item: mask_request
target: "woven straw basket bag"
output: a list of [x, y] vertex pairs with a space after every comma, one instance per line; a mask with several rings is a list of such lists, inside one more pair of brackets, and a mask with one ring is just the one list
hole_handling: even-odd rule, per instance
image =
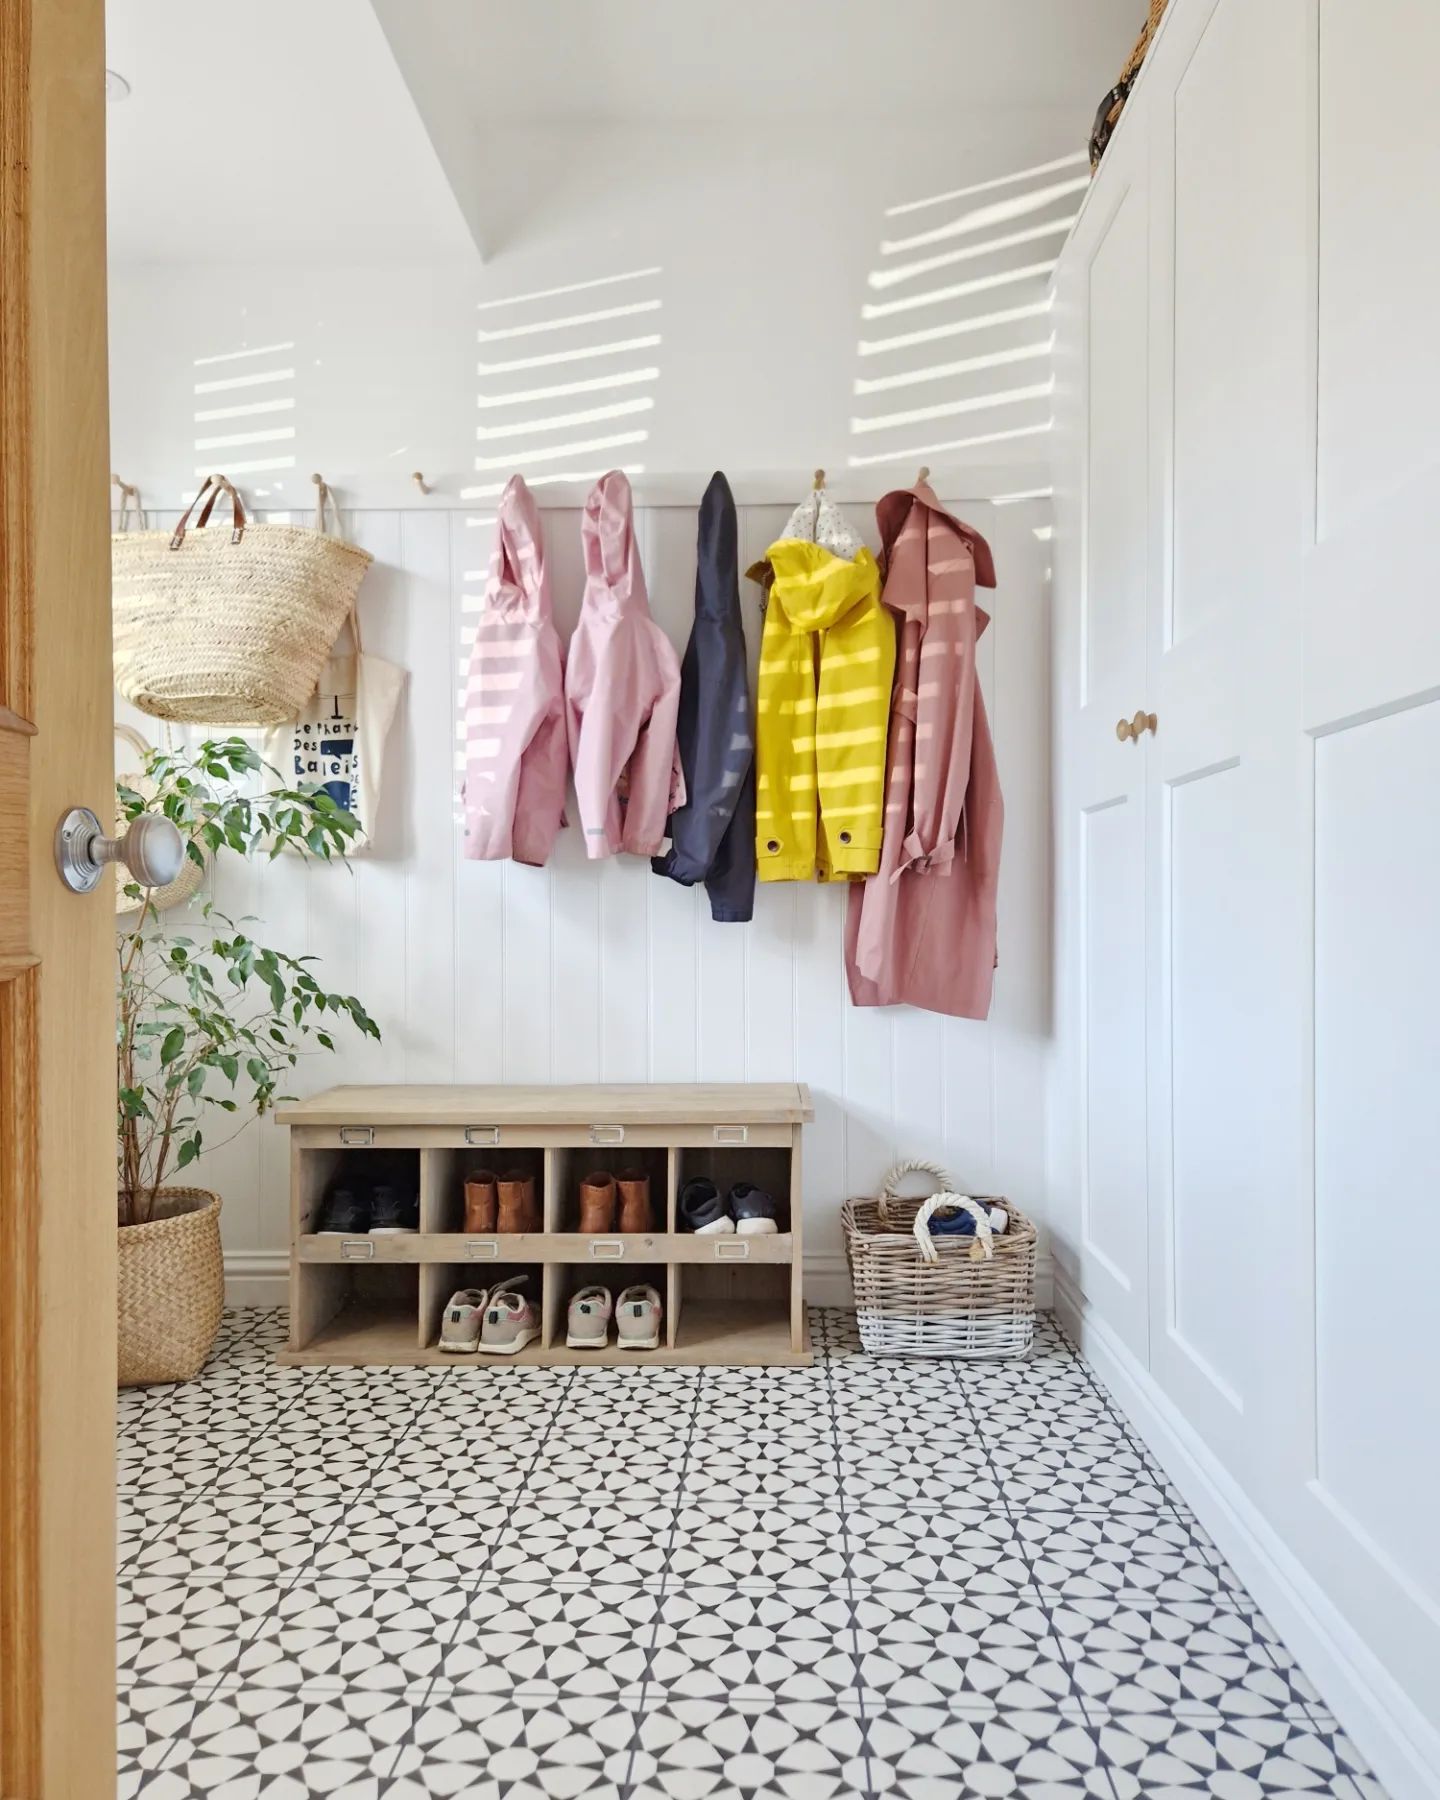
[[[148, 891], [149, 904], [162, 911], [184, 904], [194, 896], [204, 881], [205, 869], [186, 854], [179, 876], [169, 884]], [[117, 871], [115, 894], [116, 916], [125, 917], [139, 913], [145, 900], [127, 895], [123, 889], [133, 883], [128, 871], [122, 868]], [[132, 727], [116, 722], [113, 734], [136, 751], [143, 763], [151, 748], [141, 734]], [[137, 772], [119, 777], [123, 784], [151, 800], [157, 785], [149, 777]], [[122, 836], [130, 822], [117, 807], [116, 836]]]
[[[294, 717], [311, 694], [372, 558], [369, 553], [326, 533], [299, 526], [248, 522], [239, 494], [225, 476], [211, 476], [170, 535], [162, 531], [118, 531], [112, 535], [115, 679], [119, 693], [147, 714], [173, 721], [241, 726], [272, 725]], [[221, 494], [231, 497], [231, 528], [206, 529]], [[202, 508], [193, 531], [188, 524], [197, 505]]]
[[[872, 1354], [991, 1359], [1021, 1358], [1029, 1353], [1033, 1340], [1035, 1311], [1034, 1286], [1037, 1234], [1033, 1223], [1010, 1202], [1001, 1201], [1008, 1215], [1008, 1228], [998, 1235], [991, 1231], [987, 1209], [995, 1201], [958, 1194], [942, 1166], [919, 1159], [900, 1162], [888, 1172], [876, 1199], [847, 1199], [841, 1213], [863, 1347]], [[958, 1206], [975, 1218], [975, 1236], [931, 1235], [927, 1223], [936, 1210]], [[904, 1197], [897, 1192], [902, 1180], [915, 1172], [930, 1176], [938, 1190], [927, 1197]]]
[[1117, 82], [1101, 102], [1095, 118], [1089, 143], [1089, 157], [1092, 173], [1096, 170], [1121, 115], [1164, 14], [1168, 0], [1149, 0], [1147, 19], [1128, 57]]
[[147, 1222], [118, 1228], [118, 1381], [120, 1386], [188, 1380], [198, 1374], [210, 1352], [223, 1314], [224, 1285], [220, 1230], [221, 1199], [209, 1190], [166, 1186], [156, 1194], [156, 1216]]

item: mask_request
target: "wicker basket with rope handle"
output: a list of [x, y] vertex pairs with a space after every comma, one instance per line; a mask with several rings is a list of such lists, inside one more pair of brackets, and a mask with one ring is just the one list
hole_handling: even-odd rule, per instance
[[[1033, 1223], [1011, 1203], [961, 1194], [946, 1169], [925, 1159], [907, 1159], [889, 1170], [875, 1199], [847, 1199], [841, 1214], [862, 1343], [871, 1354], [1003, 1359], [1025, 1357], [1033, 1343], [1035, 1308], [1034, 1283], [1037, 1234]], [[977, 1223], [975, 1236], [931, 1236], [927, 1223], [936, 1210], [957, 1207], [970, 1213]], [[905, 1196], [898, 1187], [911, 1173], [928, 1175], [937, 1188], [929, 1196]], [[1009, 1217], [1006, 1231], [993, 1234], [986, 1209], [992, 1204], [1003, 1205]]]

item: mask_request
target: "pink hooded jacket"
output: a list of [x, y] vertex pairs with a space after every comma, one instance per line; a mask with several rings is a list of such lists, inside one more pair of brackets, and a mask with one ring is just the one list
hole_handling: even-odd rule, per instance
[[568, 756], [563, 697], [564, 670], [561, 646], [552, 621], [551, 597], [538, 509], [522, 477], [514, 476], [507, 485], [500, 501], [495, 544], [467, 676], [464, 706], [464, 855], [472, 860], [512, 859], [537, 866], [545, 864], [563, 819]]
[[903, 1003], [957, 1017], [984, 1019], [989, 1013], [996, 956], [996, 899], [1004, 809], [991, 736], [976, 669], [976, 644], [990, 620], [975, 602], [975, 585], [995, 587], [993, 560], [984, 538], [943, 510], [930, 487], [919, 482], [913, 490], [891, 492], [876, 508], [886, 576], [882, 599], [898, 616], [900, 635], [891, 710], [884, 831], [879, 871], [849, 891], [846, 930], [846, 963], [852, 1001], [859, 1007]]
[[603, 858], [620, 851], [648, 857], [660, 852], [669, 813], [685, 803], [685, 786], [675, 739], [681, 672], [674, 647], [650, 615], [645, 581], [634, 538], [631, 488], [624, 474], [614, 470], [600, 479], [587, 500], [582, 527], [586, 582], [580, 618], [570, 643], [565, 684], [566, 718], [577, 799], [588, 857]]

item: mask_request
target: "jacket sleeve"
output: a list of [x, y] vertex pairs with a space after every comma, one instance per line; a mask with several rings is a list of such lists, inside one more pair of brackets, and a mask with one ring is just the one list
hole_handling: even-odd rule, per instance
[[947, 869], [953, 860], [970, 773], [974, 725], [977, 637], [972, 565], [954, 553], [965, 548], [958, 538], [948, 535], [936, 543], [940, 559], [931, 554], [928, 575], [927, 623], [919, 654], [917, 712], [917, 744], [927, 752], [916, 757], [911, 827], [905, 838], [899, 868]]
[[568, 771], [568, 750], [563, 691], [563, 676], [558, 643], [552, 631], [542, 636], [539, 657], [544, 708], [521, 759], [515, 805], [512, 853], [516, 861], [535, 866], [544, 866], [564, 819], [565, 790]]
[[532, 638], [524, 654], [517, 656], [513, 627], [506, 627], [503, 644], [484, 617], [478, 626], [467, 677], [464, 719], [464, 855], [471, 860], [497, 860], [511, 857], [522, 762], [549, 703], [541, 673], [538, 647]]
[[657, 626], [650, 625], [650, 637], [643, 660], [652, 674], [651, 702], [635, 738], [628, 769], [628, 790], [623, 829], [623, 849], [636, 855], [653, 856], [660, 848], [670, 810], [685, 804], [686, 792], [676, 739], [681, 675], [673, 651]]
[[635, 674], [611, 632], [601, 642], [587, 645], [584, 656], [576, 654], [574, 643], [566, 674], [566, 715], [569, 752], [573, 767], [576, 798], [586, 855], [593, 860], [613, 855], [620, 851], [620, 809], [616, 789], [635, 742], [635, 714], [627, 699]]
[[705, 882], [713, 920], [717, 922], [747, 922], [753, 918], [756, 877], [755, 832], [755, 772], [752, 757], [740, 783], [732, 816], [716, 847]]
[[[660, 872], [688, 885], [705, 878], [730, 831], [745, 780], [752, 776], [755, 751], [743, 636], [724, 621], [698, 618], [682, 665], [680, 706], [677, 734], [687, 789], [686, 803], [670, 819], [671, 850], [657, 866]], [[753, 784], [752, 780], [750, 859], [753, 863]]]

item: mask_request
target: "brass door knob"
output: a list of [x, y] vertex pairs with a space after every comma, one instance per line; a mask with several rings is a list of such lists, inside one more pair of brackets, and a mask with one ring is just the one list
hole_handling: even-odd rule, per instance
[[1157, 714], [1137, 710], [1132, 720], [1121, 719], [1116, 726], [1116, 736], [1121, 742], [1130, 741], [1138, 742], [1139, 737], [1145, 732], [1156, 733], [1158, 725]]

